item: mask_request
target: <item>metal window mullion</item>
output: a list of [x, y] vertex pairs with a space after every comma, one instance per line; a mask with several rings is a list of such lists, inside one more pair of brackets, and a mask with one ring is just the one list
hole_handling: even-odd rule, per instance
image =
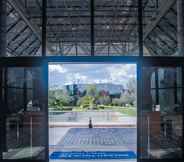
[[[152, 39], [154, 37], [151, 38], [150, 36], [149, 39], [153, 44], [154, 45], [158, 46], [160, 48], [157, 48], [161, 51], [161, 55], [165, 53], [165, 52], [162, 46], [159, 45], [156, 41]], [[158, 55], [160, 55], [159, 52]]]
[[[182, 159], [184, 156], [184, 86], [182, 89], [182, 95], [181, 93], [182, 97], [181, 95], [182, 99], [181, 101], [182, 103], [181, 102], [182, 107], [182, 142], [181, 140], [182, 144]], [[183, 63], [181, 67], [182, 69], [182, 87], [184, 84], [184, 67]]]
[[7, 18], [14, 10], [12, 7], [8, 13], [7, 14]]
[[[26, 113], [27, 105], [27, 71], [24, 67], [24, 78], [23, 91], [23, 100], [24, 108], [23, 108]], [[32, 137], [31, 136], [31, 138], [32, 138]]]
[[[35, 49], [39, 47], [40, 46], [40, 42], [38, 47], [36, 43], [35, 45], [35, 42], [31, 42], [33, 43], [30, 45], [30, 48], [28, 48], [24, 51], [26, 54], [26, 55], [30, 55], [34, 50]], [[22, 55], [24, 54], [23, 52]], [[27, 53], [28, 53], [29, 54], [27, 54]]]
[[[150, 47], [152, 51], [158, 56], [159, 56], [158, 52], [153, 48], [149, 45], [149, 49]], [[149, 35], [146, 39], [147, 39], [152, 43], [154, 44], [152, 39], [151, 39]]]
[[30, 46], [38, 39], [36, 38], [28, 44], [21, 52], [20, 55], [21, 55], [28, 49], [26, 48], [30, 48], [28, 47]]
[[155, 87], [156, 85], [155, 90], [156, 90], [155, 94], [156, 96], [155, 95], [156, 99], [155, 97], [156, 101], [156, 105], [159, 105], [159, 75], [158, 68], [156, 68], [155, 73]]
[[143, 57], [144, 53], [143, 55], [144, 52], [143, 47], [143, 10], [142, 12], [143, 8], [143, 1], [141, 0], [137, 0], [138, 10], [138, 37], [139, 51], [139, 56], [142, 57]]
[[27, 54], [28, 56], [33, 52], [38, 49], [39, 49], [40, 45], [38, 46], [37, 46], [34, 48]]
[[22, 44], [29, 39], [32, 35], [32, 30], [29, 35], [28, 33], [28, 36], [19, 43], [13, 50], [13, 52], [14, 52], [21, 47]]
[[178, 104], [178, 99], [177, 95], [178, 91], [177, 82], [177, 67], [174, 74], [175, 81], [174, 82], [174, 103], [177, 104]]
[[[167, 48], [174, 52], [173, 48], [168, 45], [165, 41], [165, 39], [164, 39], [159, 35], [161, 34], [158, 34], [158, 38], [166, 47], [167, 45]], [[159, 30], [158, 33], [161, 32], [159, 28], [157, 27], [154, 29], [157, 30], [158, 29]], [[156, 30], [155, 32], [157, 32]]]
[[20, 30], [8, 43], [7, 46], [8, 46], [18, 38], [28, 27], [29, 26], [26, 26]]
[[161, 32], [165, 34], [175, 43], [177, 43], [177, 41], [171, 36], [169, 32], [164, 30], [162, 27], [162, 26], [159, 25], [157, 26]]
[[7, 30], [6, 32], [8, 33], [9, 32], [21, 21], [21, 18], [18, 18]]
[[176, 33], [177, 31], [176, 26], [171, 23], [167, 17], [164, 17], [163, 19], [167, 24], [173, 28]]

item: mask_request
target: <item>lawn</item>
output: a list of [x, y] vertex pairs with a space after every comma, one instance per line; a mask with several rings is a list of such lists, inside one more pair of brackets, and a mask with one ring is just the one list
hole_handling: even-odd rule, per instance
[[123, 113], [121, 114], [126, 114], [128, 116], [136, 116], [137, 114], [137, 109], [134, 107], [120, 107], [122, 108], [117, 108], [117, 111]]
[[[114, 111], [122, 113], [124, 115], [131, 116], [133, 116], [131, 117], [136, 116], [137, 112], [137, 111], [136, 107], [131, 106], [127, 107], [113, 106], [97, 105], [97, 108], [94, 109], [94, 111]], [[85, 111], [82, 107], [78, 106], [75, 106], [74, 108], [74, 105], [71, 111], [71, 106], [67, 108], [66, 105], [63, 110], [59, 110], [64, 112], [67, 111], [82, 112], [88, 111], [86, 109]], [[55, 109], [50, 109], [51, 111]], [[91, 111], [93, 111], [92, 109]]]

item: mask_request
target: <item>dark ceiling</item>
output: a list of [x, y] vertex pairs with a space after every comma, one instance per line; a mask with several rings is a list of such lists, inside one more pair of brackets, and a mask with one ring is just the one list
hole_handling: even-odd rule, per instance
[[[91, 0], [48, 0], [47, 5], [47, 34], [47, 55], [64, 55], [68, 56], [73, 55], [91, 55], [91, 45], [93, 40], [95, 55], [125, 55], [129, 56], [138, 55], [138, 7], [137, 0], [96, 0], [92, 2]], [[26, 56], [41, 55], [42, 27], [42, 0], [7, 0], [7, 50], [9, 56]], [[176, 9], [176, 0], [143, 0], [143, 16], [144, 50], [146, 55], [172, 55], [176, 52], [177, 38], [176, 34], [177, 26], [176, 18], [177, 14]]]

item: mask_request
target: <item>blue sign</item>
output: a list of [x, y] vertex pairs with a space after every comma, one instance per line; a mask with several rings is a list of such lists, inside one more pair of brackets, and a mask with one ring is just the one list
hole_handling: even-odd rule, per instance
[[87, 159], [134, 159], [136, 158], [136, 154], [132, 151], [87, 151], [89, 152], [81, 151], [74, 151], [68, 152], [56, 151], [58, 152], [54, 152], [50, 155], [50, 159], [52, 160], [65, 159], [65, 160], [70, 159], [86, 160]]

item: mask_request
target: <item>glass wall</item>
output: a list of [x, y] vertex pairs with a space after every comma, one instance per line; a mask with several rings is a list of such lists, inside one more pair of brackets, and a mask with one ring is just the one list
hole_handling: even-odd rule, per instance
[[0, 56], [6, 56], [4, 57], [11, 56], [9, 57], [18, 56], [40, 56], [41, 54], [42, 31], [42, 0], [26, 0], [28, 1], [20, 0], [2, 0], [1, 3], [0, 8], [1, 12], [0, 13], [1, 29], [0, 40], [4, 43], [0, 45], [2, 54]]
[[120, 0], [112, 1], [107, 0], [103, 0], [99, 1], [97, 0], [95, 1], [94, 2], [94, 36], [95, 52], [94, 50], [95, 55], [100, 56], [134, 56], [139, 55], [138, 40], [138, 9], [137, 0], [128, 0], [124, 1]]
[[134, 56], [138, 55], [138, 19], [137, 0], [125, 0], [127, 1], [118, 0], [114, 1], [104, 0], [99, 1], [99, 0], [94, 1], [88, 0], [83, 1], [81, 0], [64, 0], [60, 1], [54, 0], [51, 1], [49, 0], [47, 6], [47, 54], [54, 56], [88, 56], [92, 55], [99, 56]]
[[123, 162], [129, 161], [133, 162], [137, 161], [137, 97], [136, 64], [100, 64], [96, 63], [64, 64], [57, 62], [49, 64], [48, 108], [49, 128], [49, 162], [58, 161], [63, 162], [71, 160], [75, 162], [82, 161], [87, 162], [91, 160], [97, 162], [106, 162], [110, 161]]
[[[88, 56], [92, 55], [101, 56], [139, 56], [139, 47], [142, 43], [141, 36], [138, 30], [139, 29], [143, 28], [143, 47], [145, 56], [183, 56], [184, 50], [184, 22], [183, 18], [184, 14], [183, 0], [152, 0], [142, 1], [142, 15], [143, 22], [141, 22], [140, 14], [138, 14], [138, 0], [100, 0], [90, 1], [92, 0], [49, 0], [45, 1], [39, 0], [2, 0], [1, 3], [0, 15], [1, 27], [1, 43], [0, 48], [3, 56], [38, 56], [42, 55], [41, 47], [42, 43], [46, 41], [46, 47], [44, 47], [48, 56]], [[48, 4], [44, 5], [46, 9], [42, 7], [43, 2]], [[42, 22], [43, 16], [46, 23]], [[44, 35], [42, 36], [42, 31]]]
[[182, 151], [183, 129], [183, 115], [182, 117], [183, 109], [183, 103], [182, 98], [183, 94], [182, 71], [181, 67], [143, 67], [143, 107], [141, 111], [141, 138], [140, 142], [141, 146], [141, 159], [159, 159], [182, 158]]
[[[183, 0], [150, 0], [146, 2], [148, 3], [143, 3], [143, 30], [144, 36], [143, 34], [144, 48], [144, 55], [147, 56], [183, 56], [184, 50], [184, 27], [183, 23], [184, 9]], [[148, 11], [150, 12], [145, 12]]]
[[44, 105], [43, 101], [44, 97], [43, 92], [43, 82], [41, 78], [41, 68], [37, 67], [28, 68], [18, 67], [10, 67], [1, 69], [1, 79], [2, 83], [0, 87], [1, 89], [1, 114], [0, 118], [1, 134], [1, 144], [0, 155], [1, 159], [45, 159], [45, 150], [46, 142], [45, 127], [44, 127], [46, 120]]
[[91, 38], [90, 31], [91, 27], [90, 8], [90, 0], [80, 1], [82, 0], [60, 0], [62, 1], [54, 0], [47, 0], [47, 13], [46, 11], [47, 17], [47, 55], [58, 56], [87, 56], [91, 54], [91, 49], [90, 44]]

